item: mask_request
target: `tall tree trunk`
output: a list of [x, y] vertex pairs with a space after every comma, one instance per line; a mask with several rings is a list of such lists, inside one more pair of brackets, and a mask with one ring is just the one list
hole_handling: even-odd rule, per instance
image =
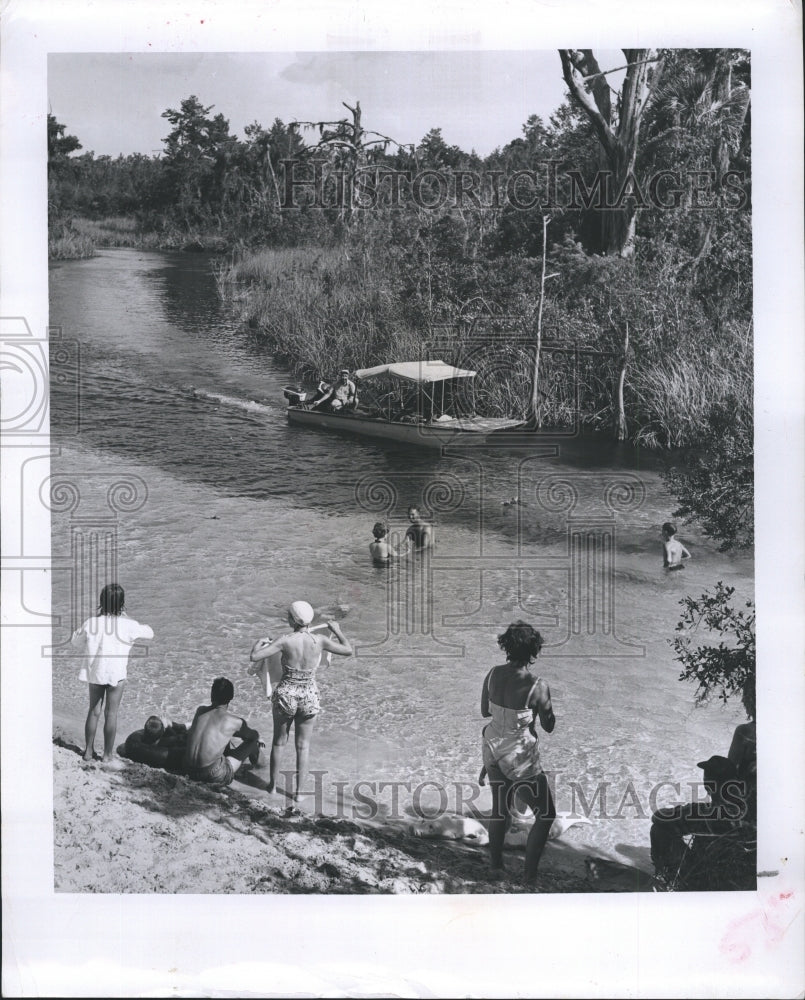
[[[611, 175], [610, 201], [618, 199], [634, 174], [641, 118], [651, 90], [659, 78], [659, 63], [650, 77], [649, 66], [658, 62], [649, 49], [624, 49], [627, 65], [620, 98], [618, 120], [614, 123], [608, 84], [592, 50], [559, 50], [565, 80], [573, 98], [590, 120], [600, 143]], [[603, 209], [601, 250], [608, 255], [632, 256], [634, 245], [636, 202], [630, 197], [616, 207]]]
[[350, 141], [351, 149], [347, 153], [348, 165], [348, 187], [345, 183], [341, 216], [348, 229], [351, 228], [355, 215], [354, 209], [357, 199], [358, 188], [357, 184], [358, 172], [366, 165], [366, 152], [363, 142], [364, 131], [361, 124], [362, 113], [359, 100], [353, 108], [345, 102], [341, 103], [352, 114], [351, 137]]

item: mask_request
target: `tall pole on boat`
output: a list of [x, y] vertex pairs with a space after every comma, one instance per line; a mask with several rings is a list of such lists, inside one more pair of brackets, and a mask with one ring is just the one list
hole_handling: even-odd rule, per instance
[[627, 426], [625, 413], [624, 396], [624, 390], [625, 378], [628, 360], [629, 342], [629, 324], [627, 320], [625, 326], [625, 330], [621, 362], [617, 388], [617, 415], [615, 431], [616, 440], [621, 441], [626, 440], [627, 436]]
[[541, 427], [542, 419], [538, 403], [539, 389], [539, 371], [541, 350], [543, 306], [544, 302], [544, 291], [546, 276], [547, 236], [547, 226], [550, 221], [549, 217], [543, 215], [543, 240], [540, 289], [536, 333], [536, 342], [531, 387], [531, 396], [527, 419], [536, 428]]

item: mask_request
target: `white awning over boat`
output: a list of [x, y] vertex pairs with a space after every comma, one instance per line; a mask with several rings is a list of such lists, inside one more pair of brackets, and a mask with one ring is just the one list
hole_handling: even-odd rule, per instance
[[455, 378], [473, 378], [477, 373], [473, 371], [456, 368], [447, 364], [440, 360], [428, 360], [387, 364], [355, 371], [355, 376], [361, 379], [365, 379], [388, 374], [409, 381], [417, 383], [427, 383], [443, 381]]

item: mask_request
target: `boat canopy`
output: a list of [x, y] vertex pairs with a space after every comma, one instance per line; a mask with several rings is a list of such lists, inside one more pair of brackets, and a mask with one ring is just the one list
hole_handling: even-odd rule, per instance
[[391, 375], [410, 382], [419, 383], [441, 382], [456, 378], [473, 378], [477, 373], [473, 371], [456, 368], [439, 360], [424, 360], [419, 361], [392, 363], [359, 370], [355, 372], [356, 377], [363, 379], [384, 375]]

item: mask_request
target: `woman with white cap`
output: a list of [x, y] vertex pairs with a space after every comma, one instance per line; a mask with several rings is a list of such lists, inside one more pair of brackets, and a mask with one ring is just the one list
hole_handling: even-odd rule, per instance
[[315, 614], [311, 605], [305, 601], [294, 601], [288, 609], [288, 621], [294, 632], [273, 640], [266, 638], [256, 641], [250, 655], [251, 662], [257, 662], [276, 653], [281, 652], [282, 677], [272, 696], [274, 730], [270, 760], [269, 793], [274, 791], [282, 750], [287, 743], [292, 723], [294, 727], [297, 764], [294, 800], [298, 800], [308, 774], [309, 745], [316, 716], [320, 709], [316, 672], [325, 653], [347, 656], [352, 655], [352, 648], [335, 621], [327, 621], [327, 626], [334, 637], [314, 635], [309, 627]]

